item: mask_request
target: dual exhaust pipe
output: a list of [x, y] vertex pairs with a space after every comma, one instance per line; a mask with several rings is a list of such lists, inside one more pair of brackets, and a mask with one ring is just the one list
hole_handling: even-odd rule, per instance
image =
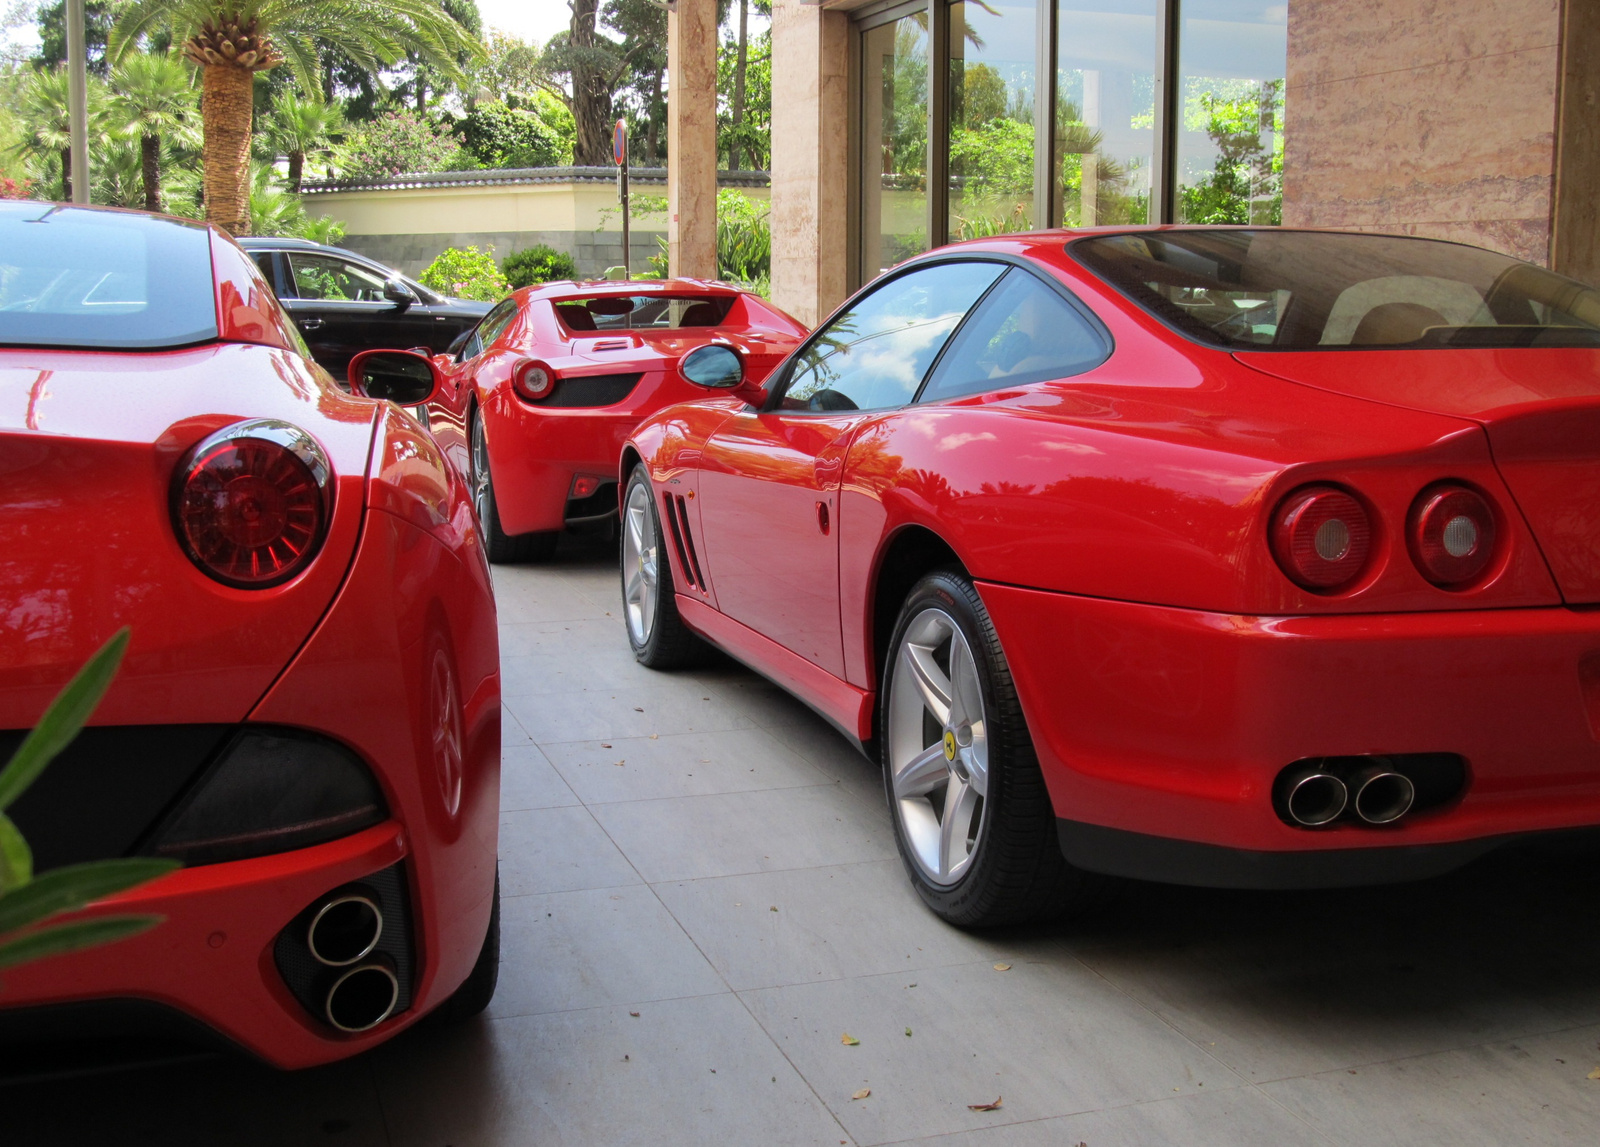
[[1282, 791], [1283, 806], [1291, 823], [1309, 828], [1330, 825], [1350, 810], [1362, 822], [1375, 826], [1391, 825], [1411, 811], [1416, 797], [1415, 786], [1410, 778], [1383, 763], [1383, 758], [1373, 758], [1374, 763], [1345, 776], [1324, 767], [1322, 763], [1309, 764], [1285, 776]]
[[400, 997], [400, 983], [390, 960], [376, 950], [383, 934], [384, 916], [376, 900], [363, 892], [353, 891], [331, 895], [318, 908], [307, 926], [306, 945], [314, 960], [338, 973], [322, 998], [322, 1018], [338, 1030], [349, 1033], [365, 1032], [381, 1023], [393, 1013]]

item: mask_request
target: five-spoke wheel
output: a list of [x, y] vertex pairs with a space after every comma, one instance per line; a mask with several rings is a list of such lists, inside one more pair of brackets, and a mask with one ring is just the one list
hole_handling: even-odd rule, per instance
[[640, 463], [629, 478], [622, 517], [621, 584], [626, 631], [637, 661], [651, 668], [666, 669], [689, 665], [701, 659], [705, 645], [684, 625], [678, 613], [672, 571], [665, 546], [653, 488], [646, 468]]

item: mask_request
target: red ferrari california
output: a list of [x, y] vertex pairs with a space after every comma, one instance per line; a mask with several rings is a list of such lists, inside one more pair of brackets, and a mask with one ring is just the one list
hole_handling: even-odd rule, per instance
[[[123, 855], [178, 858], [183, 867], [98, 909], [156, 914], [165, 922], [133, 939], [8, 970], [0, 997], [0, 1037], [29, 1040], [179, 1029], [219, 1039], [284, 1068], [324, 1063], [371, 1047], [433, 1011], [466, 1016], [485, 1007], [495, 987], [499, 945], [496, 863], [500, 726], [497, 632], [490, 582], [466, 487], [421, 426], [396, 404], [344, 394], [314, 363], [251, 260], [223, 233], [181, 219], [34, 202], [0, 202], [0, 757], [6, 760], [61, 686], [113, 632], [131, 627], [130, 650], [90, 725], [10, 810], [40, 870]], [[434, 385], [426, 361], [370, 359], [365, 388], [415, 403]]]
[[629, 432], [650, 412], [701, 394], [675, 373], [674, 364], [690, 349], [715, 340], [738, 348], [752, 377], [761, 378], [797, 345], [806, 328], [758, 297], [715, 282], [668, 280], [659, 282], [561, 282], [520, 289], [488, 313], [451, 362], [440, 360], [447, 382], [427, 409], [427, 419], [439, 442], [470, 479], [489, 559], [496, 563], [548, 558], [563, 528], [609, 527], [617, 516], [616, 459]]
[[899, 848], [914, 886], [935, 912], [960, 925], [995, 925], [1072, 907], [1101, 873], [1221, 887], [1314, 887], [1412, 879], [1452, 869], [1502, 844], [1600, 827], [1600, 292], [1532, 265], [1468, 246], [1411, 238], [1279, 230], [1166, 228], [1011, 236], [945, 248], [901, 266], [855, 295], [759, 387], [742, 377], [737, 351], [713, 346], [685, 356], [682, 374], [727, 396], [663, 409], [635, 431], [622, 455], [623, 592], [629, 638], [640, 662], [667, 668], [708, 640], [791, 690], [881, 760]]

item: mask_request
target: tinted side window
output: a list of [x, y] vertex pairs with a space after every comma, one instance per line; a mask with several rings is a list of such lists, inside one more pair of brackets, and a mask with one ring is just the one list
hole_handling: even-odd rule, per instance
[[1026, 271], [1012, 269], [958, 333], [918, 401], [929, 402], [1084, 373], [1103, 362], [1110, 350], [1100, 333], [1058, 293]]
[[296, 293], [299, 299], [377, 302], [385, 303], [384, 280], [368, 269], [346, 261], [325, 255], [289, 252], [287, 256]]
[[514, 300], [507, 299], [494, 308], [474, 329], [461, 354], [462, 360], [470, 359], [482, 353], [485, 348], [493, 344], [511, 323], [517, 312], [517, 305]]
[[781, 404], [783, 409], [823, 411], [884, 409], [910, 402], [937, 353], [967, 311], [1005, 269], [1001, 264], [963, 261], [924, 268], [899, 277], [864, 296], [824, 328], [800, 353]]

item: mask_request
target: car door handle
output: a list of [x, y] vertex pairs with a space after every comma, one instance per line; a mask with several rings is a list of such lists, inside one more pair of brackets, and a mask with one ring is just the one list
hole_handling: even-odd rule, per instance
[[300, 327], [304, 330], [313, 330], [321, 328], [324, 324], [324, 320], [316, 317], [307, 317], [299, 320]]

